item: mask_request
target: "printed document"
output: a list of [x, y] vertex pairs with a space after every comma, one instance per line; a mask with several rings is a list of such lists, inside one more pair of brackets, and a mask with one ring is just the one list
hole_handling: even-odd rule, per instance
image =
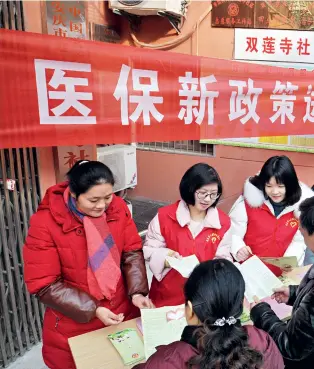
[[272, 295], [274, 288], [278, 288], [283, 286], [283, 284], [268, 268], [257, 256], [253, 256], [241, 264], [235, 263], [240, 271], [245, 281], [245, 296], [250, 304], [251, 303], [254, 302], [254, 296], [261, 300]]
[[194, 269], [199, 263], [199, 261], [196, 256], [197, 255], [193, 255], [186, 257], [181, 258], [183, 259], [178, 259], [173, 257], [167, 256], [166, 259], [171, 267], [180, 273], [184, 278], [188, 278]]
[[145, 352], [146, 361], [156, 351], [156, 347], [162, 345], [166, 345], [176, 341], [180, 340], [183, 330], [187, 324], [185, 317], [185, 305], [180, 305], [178, 306], [169, 306], [153, 309], [141, 309], [141, 314]]

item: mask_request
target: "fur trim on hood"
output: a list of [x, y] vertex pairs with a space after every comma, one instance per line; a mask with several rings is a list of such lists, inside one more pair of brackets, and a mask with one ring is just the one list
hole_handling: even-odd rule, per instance
[[[263, 192], [261, 191], [250, 182], [250, 179], [247, 179], [244, 185], [243, 197], [252, 208], [256, 208], [260, 207], [267, 201], [264, 196]], [[289, 211], [293, 211], [296, 218], [299, 218], [300, 214], [299, 210], [299, 206], [301, 202], [310, 197], [314, 196], [314, 192], [304, 183], [300, 182], [301, 191], [302, 191], [300, 200], [292, 206], [286, 207], [290, 209]]]

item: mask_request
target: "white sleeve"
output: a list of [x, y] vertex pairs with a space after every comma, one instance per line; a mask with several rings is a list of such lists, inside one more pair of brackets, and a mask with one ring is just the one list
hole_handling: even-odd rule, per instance
[[229, 213], [231, 221], [231, 234], [232, 238], [231, 247], [231, 252], [235, 259], [238, 252], [242, 247], [246, 246], [243, 240], [247, 230], [247, 224], [248, 220], [247, 215], [245, 204], [243, 196], [240, 196], [236, 201], [232, 207]]
[[[301, 266], [303, 265], [305, 256], [306, 248], [307, 248], [305, 244], [304, 239], [300, 231], [298, 230], [295, 235], [285, 253], [284, 256], [296, 256], [298, 260], [298, 265]], [[302, 195], [299, 204], [303, 202], [306, 199], [310, 197], [314, 196], [314, 193], [311, 188], [310, 188], [306, 185], [302, 183], [300, 183], [300, 184], [302, 191]], [[297, 213], [295, 210], [295, 217], [296, 215], [298, 219], [300, 215], [299, 209], [297, 209]]]
[[166, 247], [166, 243], [164, 238], [161, 233], [158, 213], [153, 219], [149, 225], [148, 230], [145, 241], [143, 247], [144, 258], [148, 263], [150, 269], [153, 274], [158, 281], [161, 281], [170, 270], [170, 268], [165, 268], [165, 260], [168, 255], [170, 250]]
[[229, 260], [229, 261], [233, 262], [233, 259], [231, 253], [231, 247], [232, 239], [231, 230], [231, 226], [228, 231], [225, 234], [218, 246], [215, 256], [215, 258], [221, 258]]
[[285, 253], [284, 256], [296, 256], [298, 261], [298, 265], [301, 266], [303, 265], [305, 255], [306, 247], [305, 242], [304, 244], [304, 239], [300, 231], [301, 230], [298, 230], [295, 235]]

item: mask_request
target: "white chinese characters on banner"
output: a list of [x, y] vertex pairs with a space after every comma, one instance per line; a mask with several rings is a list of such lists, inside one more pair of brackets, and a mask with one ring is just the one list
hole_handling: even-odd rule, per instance
[[[163, 97], [151, 95], [151, 92], [159, 92], [158, 81], [158, 71], [136, 69], [132, 69], [132, 86], [134, 91], [138, 92], [142, 92], [142, 95], [129, 95], [128, 88], [128, 81], [131, 69], [128, 65], [122, 65], [118, 82], [114, 92], [114, 96], [116, 100], [120, 101], [121, 107], [121, 119], [122, 125], [129, 125], [129, 120], [136, 123], [142, 114], [144, 125], [150, 125], [152, 116], [156, 121], [161, 122], [164, 116], [164, 115], [159, 112], [155, 106], [155, 104], [163, 104]], [[137, 106], [131, 115], [129, 115], [129, 103], [137, 104]], [[141, 82], [142, 77], [148, 79], [150, 83], [146, 84]]]
[[[202, 124], [205, 117], [206, 107], [207, 105], [207, 124], [212, 125], [214, 124], [214, 99], [219, 96], [219, 91], [211, 91], [207, 90], [207, 84], [217, 83], [217, 81], [214, 75], [199, 78], [192, 77], [192, 72], [186, 72], [184, 78], [183, 76], [179, 77], [179, 82], [182, 87], [179, 91], [180, 98], [185, 97], [185, 99], [180, 99], [180, 103], [181, 109], [178, 115], [179, 120], [184, 120], [185, 124], [190, 124], [195, 120], [198, 125]], [[201, 89], [198, 89], [199, 85]]]
[[311, 122], [309, 123], [314, 123], [314, 99], [313, 101], [314, 96], [314, 92], [311, 84], [308, 87], [307, 96], [304, 97], [304, 101], [306, 102], [306, 113], [304, 117], [303, 118], [304, 123], [307, 121]]
[[313, 61], [314, 53], [314, 33], [311, 31], [274, 30], [268, 29], [235, 29], [235, 45], [234, 58], [237, 60], [273, 61], [305, 63], [310, 63]]
[[[89, 82], [85, 74], [91, 72], [91, 64], [54, 61], [48, 60], [35, 60], [35, 66], [40, 124], [96, 124], [96, 116], [91, 115], [92, 111], [90, 107], [84, 104], [85, 101], [94, 101], [92, 92], [77, 91], [75, 87], [89, 87]], [[130, 120], [135, 124], [142, 115], [143, 125], [150, 126], [152, 118], [161, 123], [165, 116], [154, 106], [163, 104], [164, 98], [155, 94], [159, 92], [158, 72], [153, 70], [133, 69], [126, 65], [122, 65], [116, 87], [113, 96], [120, 104], [122, 125], [130, 125]], [[214, 125], [214, 103], [220, 93], [208, 86], [216, 86], [217, 78], [213, 75], [197, 78], [192, 76], [192, 72], [188, 72], [178, 78], [178, 118], [188, 125], [194, 123], [201, 125], [203, 123], [210, 125]], [[249, 120], [259, 123], [260, 117], [257, 112], [258, 100], [263, 91], [263, 87], [255, 86], [253, 79], [243, 80], [229, 80], [230, 91], [229, 100], [229, 122], [239, 119], [242, 124], [246, 124]], [[274, 114], [268, 119], [273, 123], [280, 119], [280, 123], [284, 124], [289, 120], [292, 124], [295, 120], [294, 109], [294, 104], [297, 98], [295, 93], [300, 88], [290, 82], [277, 81], [269, 98], [272, 102]], [[307, 94], [303, 98], [305, 103], [303, 121], [314, 123], [314, 92], [309, 84]], [[139, 94], [129, 94], [128, 83], [130, 75], [132, 82], [132, 91]], [[73, 77], [67, 71], [83, 72], [81, 77]], [[49, 101], [62, 101], [56, 106], [49, 108]], [[47, 81], [46, 70], [53, 70], [53, 76]], [[130, 114], [129, 110], [130, 103], [137, 105]], [[69, 109], [77, 113], [73, 115], [68, 115]]]
[[[229, 82], [229, 86], [233, 87], [237, 87], [237, 91], [232, 91], [230, 101], [230, 109], [229, 120], [231, 121], [240, 118], [241, 123], [243, 124], [247, 123], [251, 118], [257, 123], [259, 122], [260, 118], [256, 112], [257, 104], [259, 95], [261, 95], [264, 89], [260, 88], [254, 87], [254, 82], [252, 79], [248, 79], [248, 82], [243, 81], [231, 80]], [[247, 87], [247, 92], [245, 95], [244, 90]]]
[[286, 124], [286, 117], [292, 124], [296, 118], [293, 114], [294, 106], [294, 101], [296, 100], [296, 96], [292, 93], [298, 90], [298, 86], [293, 85], [290, 81], [285, 84], [280, 82], [281, 81], [276, 81], [276, 84], [273, 93], [270, 97], [271, 100], [273, 100], [273, 110], [275, 113], [270, 119], [273, 124], [280, 116], [281, 124]]
[[[80, 101], [93, 101], [93, 94], [90, 92], [76, 92], [76, 86], [89, 86], [88, 78], [73, 77], [67, 76], [67, 71], [84, 72], [91, 73], [91, 65], [89, 64], [70, 62], [43, 60], [35, 59], [35, 68], [39, 110], [40, 124], [96, 124], [96, 116], [89, 115], [92, 110]], [[49, 109], [49, 100], [61, 100], [63, 102], [54, 108]], [[70, 108], [74, 108], [78, 114], [74, 116], [64, 115]], [[52, 78], [48, 82], [46, 76], [46, 70], [54, 70]], [[64, 90], [58, 90], [60, 86], [64, 86]], [[48, 90], [50, 86], [52, 89]]]

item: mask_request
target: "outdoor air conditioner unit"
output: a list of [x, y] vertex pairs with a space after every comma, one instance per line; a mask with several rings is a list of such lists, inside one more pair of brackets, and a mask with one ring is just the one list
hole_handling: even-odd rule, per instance
[[137, 174], [136, 151], [136, 147], [129, 145], [115, 145], [102, 147], [97, 148], [97, 160], [103, 163], [109, 167], [113, 173], [115, 180], [114, 193], [128, 188], [131, 188], [137, 185]]
[[184, 17], [186, 12], [186, 7], [189, 1], [185, 0], [111, 0], [109, 2], [109, 6], [113, 11], [117, 10], [140, 16], [157, 15], [162, 15], [159, 13], [167, 13], [172, 15], [176, 17]]

